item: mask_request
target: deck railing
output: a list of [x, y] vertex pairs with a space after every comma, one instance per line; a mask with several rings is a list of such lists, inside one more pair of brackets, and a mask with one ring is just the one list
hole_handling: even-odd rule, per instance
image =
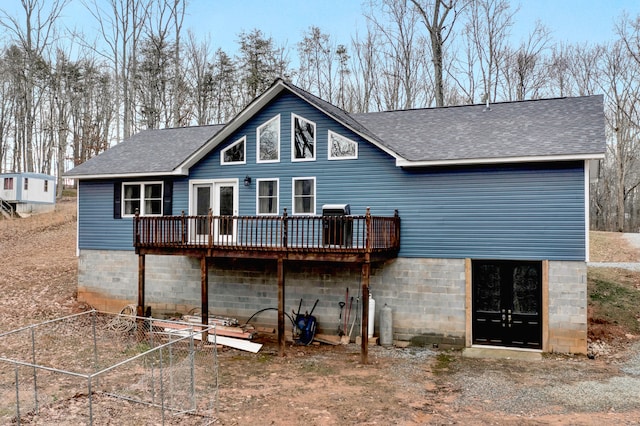
[[400, 246], [400, 219], [397, 211], [393, 217], [383, 217], [371, 216], [368, 208], [365, 216], [288, 216], [285, 209], [283, 216], [215, 216], [211, 214], [202, 216], [161, 216], [153, 217], [136, 215], [134, 219], [134, 246], [138, 248], [210, 248], [231, 250], [307, 252], [376, 252], [398, 250]]

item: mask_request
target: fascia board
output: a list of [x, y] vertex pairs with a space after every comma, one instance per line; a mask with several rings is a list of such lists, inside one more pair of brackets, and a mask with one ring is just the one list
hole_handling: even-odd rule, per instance
[[135, 173], [113, 174], [84, 175], [63, 175], [63, 178], [68, 179], [86, 180], [93, 179], [119, 179], [142, 178], [156, 177], [167, 176], [186, 176], [188, 173], [184, 173], [182, 169], [175, 169], [174, 171], [160, 172], [147, 172]]
[[562, 161], [581, 160], [604, 159], [604, 153], [594, 153], [590, 154], [574, 154], [564, 155], [542, 156], [503, 157], [495, 158], [475, 158], [469, 159], [413, 161], [400, 158], [396, 159], [396, 166], [405, 168], [420, 167], [445, 166], [462, 165], [489, 164], [521, 163], [534, 162], [545, 162]]

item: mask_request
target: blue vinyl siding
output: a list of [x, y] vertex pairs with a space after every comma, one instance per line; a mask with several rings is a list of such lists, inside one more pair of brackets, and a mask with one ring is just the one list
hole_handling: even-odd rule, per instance
[[[581, 260], [585, 259], [584, 162], [553, 163], [405, 170], [395, 166], [395, 159], [362, 139], [319, 111], [293, 95], [284, 93], [256, 114], [216, 149], [191, 169], [189, 177], [174, 181], [173, 214], [189, 211], [189, 179], [238, 179], [239, 215], [256, 215], [256, 180], [260, 178], [280, 178], [280, 214], [285, 208], [292, 213], [292, 177], [316, 177], [316, 213], [321, 214], [322, 204], [350, 203], [352, 214], [362, 215], [369, 206], [373, 215], [388, 216], [398, 209], [401, 219], [401, 257]], [[99, 198], [100, 202], [84, 207], [81, 199], [81, 246], [92, 239], [84, 233], [85, 214], [96, 215], [103, 208], [107, 213], [107, 232], [99, 232], [101, 248], [131, 248], [131, 220], [112, 221], [112, 183], [103, 187], [91, 183], [91, 193], [85, 196]], [[316, 123], [316, 160], [308, 162], [291, 162], [291, 112]], [[256, 128], [280, 113], [281, 127], [280, 163], [256, 163]], [[327, 138], [329, 129], [357, 142], [359, 151], [357, 160], [327, 160]], [[220, 165], [220, 151], [246, 135], [246, 165]], [[247, 175], [252, 178], [251, 186], [245, 187], [242, 182]]]
[[114, 219], [113, 215], [114, 207], [114, 181], [80, 181], [78, 188], [78, 243], [80, 249], [96, 249], [133, 250], [133, 222], [131, 218]]

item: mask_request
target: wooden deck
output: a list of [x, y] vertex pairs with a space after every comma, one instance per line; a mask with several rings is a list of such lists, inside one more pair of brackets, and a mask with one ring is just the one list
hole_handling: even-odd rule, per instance
[[[201, 301], [202, 323], [208, 324], [209, 307], [208, 264], [210, 259], [223, 257], [275, 259], [277, 264], [278, 308], [278, 336], [280, 355], [284, 357], [285, 345], [285, 263], [292, 261], [318, 261], [349, 262], [361, 264], [362, 303], [361, 308], [361, 336], [368, 335], [368, 300], [371, 263], [397, 257], [400, 247], [400, 219], [397, 210], [392, 218], [372, 216], [368, 208], [364, 216], [288, 216], [285, 209], [283, 216], [215, 216], [211, 214], [202, 216], [172, 216], [142, 217], [136, 214], [133, 227], [133, 242], [138, 258], [138, 295], [137, 314], [143, 317], [145, 310], [145, 255], [176, 255], [196, 257], [200, 259], [201, 280]], [[363, 364], [367, 363], [368, 339], [361, 339], [361, 359]]]
[[397, 256], [400, 246], [400, 219], [397, 213], [391, 217], [371, 216], [368, 210], [365, 216], [288, 216], [286, 212], [280, 216], [188, 216], [134, 217], [134, 246], [137, 254], [182, 255], [201, 257], [269, 258], [273, 259], [357, 262], [383, 260]]

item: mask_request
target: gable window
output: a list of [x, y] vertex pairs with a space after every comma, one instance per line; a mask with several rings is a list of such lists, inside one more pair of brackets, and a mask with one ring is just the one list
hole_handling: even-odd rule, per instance
[[260, 215], [273, 215], [278, 214], [279, 208], [279, 179], [257, 179], [257, 186], [258, 190], [257, 195], [257, 213]]
[[28, 190], [29, 182], [29, 178], [26, 178], [25, 176], [24, 181], [24, 189], [25, 191]]
[[292, 113], [292, 161], [310, 161], [315, 160], [315, 152], [316, 138], [315, 140], [316, 127], [314, 123]]
[[46, 180], [44, 180], [44, 192], [48, 192], [48, 181]]
[[246, 162], [245, 152], [246, 148], [246, 137], [243, 137], [221, 151], [221, 165], [230, 164], [245, 164]]
[[12, 178], [4, 178], [4, 190], [13, 190], [13, 182], [14, 178], [10, 177]]
[[357, 143], [345, 137], [331, 131], [328, 131], [328, 160], [335, 160], [358, 159], [358, 147]]
[[315, 185], [315, 178], [311, 177], [312, 178], [293, 178], [293, 214], [306, 214], [315, 215], [315, 194], [316, 190]]
[[280, 117], [279, 115], [257, 128], [257, 163], [272, 162], [278, 162], [280, 159]]
[[162, 215], [162, 196], [163, 192], [162, 183], [155, 182], [149, 183], [123, 183], [122, 192], [122, 201], [123, 211], [122, 216], [133, 216], [137, 208], [142, 216], [151, 216]]

